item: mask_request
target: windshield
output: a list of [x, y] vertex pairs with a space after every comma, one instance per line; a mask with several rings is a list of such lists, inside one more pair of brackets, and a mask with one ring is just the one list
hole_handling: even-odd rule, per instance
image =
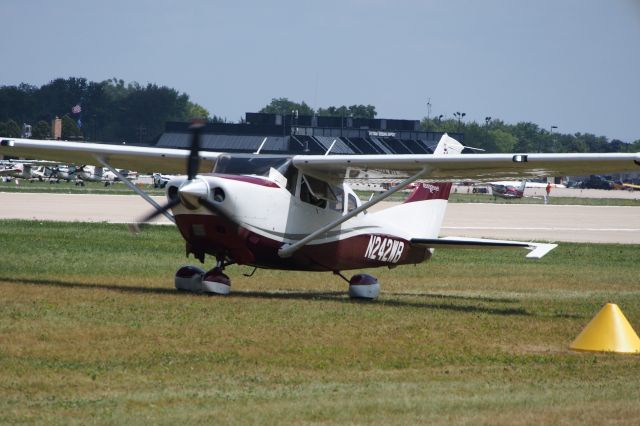
[[217, 161], [214, 171], [214, 173], [238, 175], [249, 175], [268, 176], [271, 168], [278, 170], [282, 175], [287, 176], [287, 171], [291, 162], [290, 157], [254, 156], [244, 156], [222, 155]]

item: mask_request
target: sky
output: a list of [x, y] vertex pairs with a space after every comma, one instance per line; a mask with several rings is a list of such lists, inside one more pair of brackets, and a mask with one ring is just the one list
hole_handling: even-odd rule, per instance
[[1, 0], [2, 35], [0, 39], [0, 85], [15, 85], [23, 82], [38, 86], [60, 77], [83, 77], [95, 82], [116, 77], [127, 82], [154, 83], [174, 88], [216, 115], [237, 122], [247, 111], [256, 112], [275, 98], [284, 97], [318, 107], [360, 104], [374, 104], [380, 118], [421, 119], [430, 114], [450, 118], [458, 111], [466, 113], [465, 120], [481, 122], [488, 116], [510, 123], [528, 121], [562, 133], [591, 133], [630, 142], [640, 139], [640, 0], [438, 0], [281, 0], [262, 1], [170, 0], [111, 0], [102, 2], [82, 0]]

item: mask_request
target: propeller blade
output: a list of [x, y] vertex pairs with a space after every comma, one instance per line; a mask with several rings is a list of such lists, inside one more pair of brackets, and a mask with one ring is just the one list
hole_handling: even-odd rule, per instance
[[133, 233], [139, 233], [140, 229], [139, 224], [142, 224], [148, 222], [158, 216], [167, 212], [167, 211], [180, 204], [180, 200], [176, 199], [171, 201], [157, 209], [148, 214], [134, 223], [128, 224], [129, 230]]
[[200, 161], [199, 153], [200, 149], [200, 133], [203, 127], [204, 127], [204, 123], [200, 121], [194, 121], [190, 128], [192, 131], [192, 140], [190, 153], [187, 162], [187, 175], [189, 180], [192, 180], [197, 174], [199, 169]]

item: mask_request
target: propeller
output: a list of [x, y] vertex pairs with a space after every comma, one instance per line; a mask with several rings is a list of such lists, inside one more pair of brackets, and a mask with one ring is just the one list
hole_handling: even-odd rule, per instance
[[204, 125], [204, 121], [195, 119], [190, 128], [192, 135], [190, 151], [188, 156], [186, 165], [187, 171], [187, 181], [182, 184], [178, 190], [177, 198], [171, 200], [162, 206], [157, 206], [156, 209], [129, 226], [130, 231], [136, 233], [140, 232], [139, 224], [145, 223], [150, 221], [161, 214], [165, 214], [171, 209], [180, 204], [196, 209], [199, 205], [230, 222], [235, 223], [227, 213], [222, 210], [212, 201], [208, 197], [209, 191], [209, 187], [206, 181], [196, 178], [200, 164], [200, 134]]

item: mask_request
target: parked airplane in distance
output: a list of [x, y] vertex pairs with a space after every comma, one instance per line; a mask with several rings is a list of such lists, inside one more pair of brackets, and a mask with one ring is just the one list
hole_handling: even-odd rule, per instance
[[517, 187], [513, 182], [491, 182], [490, 186], [494, 197], [498, 197], [506, 199], [518, 199], [523, 197], [527, 181], [523, 180]]

